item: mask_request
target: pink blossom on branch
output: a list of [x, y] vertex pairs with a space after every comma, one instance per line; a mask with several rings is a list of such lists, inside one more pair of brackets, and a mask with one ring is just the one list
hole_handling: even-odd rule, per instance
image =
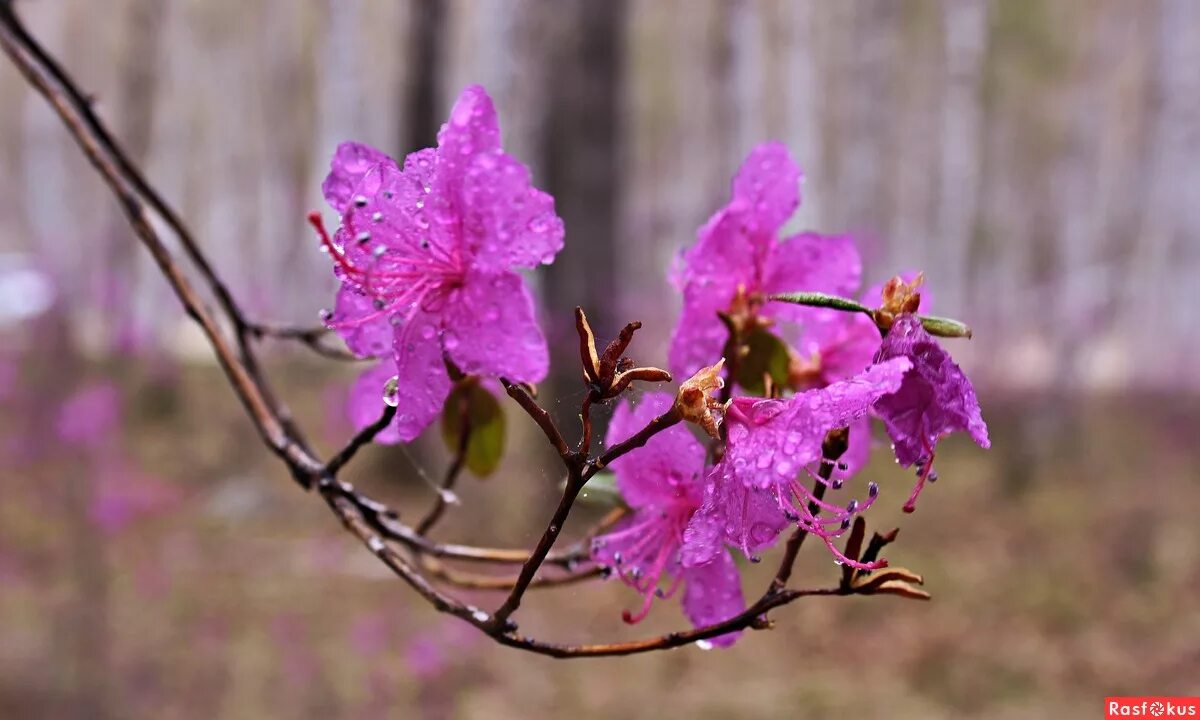
[[[618, 524], [611, 532], [593, 540], [592, 557], [644, 597], [640, 610], [623, 614], [627, 622], [636, 623], [647, 615], [655, 597], [668, 599], [683, 587], [682, 605], [686, 615], [697, 627], [726, 620], [745, 609], [737, 567], [719, 539], [706, 551], [707, 563], [686, 568], [679, 560], [686, 527], [702, 501], [706, 450], [684, 425], [675, 425], [649, 439], [645, 446], [630, 452], [612, 463], [619, 492], [633, 510], [632, 516]], [[627, 439], [657, 416], [670, 409], [675, 399], [666, 393], [647, 393], [636, 407], [623, 402], [615, 412], [606, 439], [609, 446]], [[738, 634], [729, 634], [712, 639], [713, 645], [732, 645]], [[671, 579], [666, 587], [662, 586], [663, 577]]]
[[897, 461], [904, 467], [917, 465], [920, 478], [904, 508], [908, 512], [914, 511], [916, 500], [927, 481], [936, 479], [933, 467], [936, 444], [944, 436], [955, 431], [965, 431], [981, 447], [990, 448], [990, 441], [973, 386], [961, 369], [912, 314], [903, 314], [896, 318], [876, 357], [877, 362], [892, 362], [899, 358], [909, 359], [913, 369], [906, 375], [897, 392], [880, 399], [874, 407], [892, 439]]
[[[789, 374], [791, 388], [799, 390], [825, 387], [835, 382], [851, 378], [871, 365], [881, 346], [882, 337], [874, 321], [865, 314], [842, 312], [824, 322], [803, 326], [789, 338], [794, 349]], [[870, 418], [865, 416], [850, 426], [849, 446], [839, 461], [846, 467], [844, 475], [849, 478], [867, 465], [872, 444]], [[869, 288], [862, 296], [862, 303], [868, 307], [877, 307], [881, 301], [884, 285], [880, 283]], [[931, 301], [928, 293], [921, 293], [919, 308], [923, 312], [929, 312]], [[912, 283], [919, 273], [906, 271], [898, 276], [907, 283]]]
[[368, 390], [380, 378], [396, 376], [401, 407], [384, 440], [405, 442], [414, 439], [438, 415], [451, 387], [446, 361], [469, 375], [510, 378], [524, 383], [543, 380], [549, 367], [546, 340], [537, 324], [532, 296], [516, 269], [550, 262], [563, 245], [563, 226], [550, 196], [532, 186], [528, 169], [501, 150], [499, 123], [491, 100], [481, 86], [464, 89], [438, 136], [438, 146], [409, 154], [402, 168], [384, 154], [364, 145], [348, 143], [338, 147], [323, 187], [329, 204], [342, 215], [341, 227], [331, 239], [320, 226], [319, 216], [313, 217], [342, 285], [328, 323], [360, 357], [381, 357], [387, 370], [370, 370], [354, 391], [352, 416], [360, 427], [377, 417], [384, 387]]
[[[687, 530], [684, 563], [693, 567], [711, 562], [712, 548], [725, 541], [742, 549], [747, 556], [773, 543], [779, 532], [791, 522], [822, 540], [840, 561], [859, 566], [834, 547], [833, 540], [849, 528], [853, 516], [871, 507], [879, 491], [872, 482], [866, 501], [852, 500], [843, 507], [818, 498], [806, 487], [811, 478], [835, 489], [842, 485], [839, 476], [826, 480], [816, 474], [827, 432], [846, 427], [865, 417], [877, 399], [897, 391], [912, 362], [898, 357], [873, 366], [853, 378], [797, 394], [782, 400], [742, 397], [733, 399], [725, 414], [726, 448], [722, 460], [710, 473], [702, 506], [692, 519]], [[818, 509], [817, 514], [809, 510], [810, 503]]]
[[[800, 204], [800, 171], [783, 144], [773, 141], [754, 148], [733, 180], [731, 200], [700, 229], [697, 242], [682, 257], [682, 264], [673, 274], [673, 280], [684, 296], [683, 311], [670, 345], [670, 367], [678, 376], [687, 377], [721, 357], [728, 332], [717, 314], [728, 311], [738, 295], [750, 303], [762, 304], [768, 294], [813, 290], [842, 296], [859, 287], [862, 262], [849, 237], [804, 232], [779, 241], [778, 232]], [[756, 311], [759, 316], [793, 323], [816, 324], [837, 318], [834, 311], [770, 302]]]

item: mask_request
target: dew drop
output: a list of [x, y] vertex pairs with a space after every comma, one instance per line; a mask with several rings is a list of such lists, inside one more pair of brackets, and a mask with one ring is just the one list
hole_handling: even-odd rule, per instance
[[459, 496], [451, 490], [446, 488], [440, 488], [438, 492], [442, 502], [452, 505], [459, 505], [461, 502]]
[[384, 387], [383, 398], [384, 403], [391, 407], [398, 407], [398, 377], [394, 376], [388, 380]]
[[695, 641], [695, 646], [701, 650], [706, 651], [712, 650], [714, 646], [709, 640], [702, 640]]
[[422, 338], [426, 340], [430, 340], [435, 336], [436, 332], [433, 326], [427, 325], [422, 328], [421, 333]]

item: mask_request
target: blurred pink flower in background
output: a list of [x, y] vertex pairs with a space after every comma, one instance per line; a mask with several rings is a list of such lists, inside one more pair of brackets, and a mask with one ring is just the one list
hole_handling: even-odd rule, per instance
[[112, 440], [119, 420], [120, 410], [120, 399], [116, 385], [106, 382], [83, 389], [66, 400], [60, 408], [56, 425], [57, 436], [61, 442], [92, 448], [96, 448]]

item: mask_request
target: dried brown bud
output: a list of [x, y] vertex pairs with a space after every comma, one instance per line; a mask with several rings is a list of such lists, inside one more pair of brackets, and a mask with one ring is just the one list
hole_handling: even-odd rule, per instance
[[650, 367], [638, 367], [632, 359], [623, 356], [635, 333], [641, 326], [640, 322], [631, 322], [624, 327], [616, 339], [608, 345], [602, 354], [597, 352], [594, 334], [582, 308], [576, 307], [576, 324], [579, 337], [579, 347], [585, 382], [598, 399], [605, 400], [616, 397], [627, 388], [632, 381], [663, 382], [672, 380], [670, 373], [661, 369]]
[[724, 364], [724, 357], [714, 365], [703, 369], [681, 384], [675, 400], [675, 407], [685, 421], [697, 424], [711, 437], [719, 438], [718, 428], [719, 421], [712, 411], [722, 409], [723, 404], [713, 395], [725, 385], [721, 375]]
[[894, 567], [872, 574], [858, 574], [853, 581], [853, 591], [857, 594], [892, 594], [913, 599], [927, 600], [931, 598], [929, 593], [916, 586], [923, 585], [924, 581], [922, 576], [904, 568]]
[[914, 314], [918, 311], [921, 297], [919, 291], [924, 281], [923, 273], [919, 272], [911, 282], [906, 282], [902, 276], [895, 276], [886, 282], [883, 288], [880, 307], [874, 314], [875, 322], [884, 330], [889, 329], [896, 316], [903, 314]]

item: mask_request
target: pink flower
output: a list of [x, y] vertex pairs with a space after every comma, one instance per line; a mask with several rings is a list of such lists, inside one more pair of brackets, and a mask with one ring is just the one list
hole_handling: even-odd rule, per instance
[[[822, 458], [822, 444], [828, 431], [849, 426], [864, 417], [878, 399], [896, 391], [912, 363], [901, 357], [872, 366], [851, 379], [836, 382], [824, 388], [809, 390], [783, 400], [740, 397], [732, 400], [724, 419], [728, 441], [723, 458], [710, 474], [702, 506], [687, 527], [683, 563], [689, 565], [708, 563], [718, 539], [740, 547], [747, 556], [772, 543], [789, 521], [821, 538], [839, 560], [858, 565], [840, 553], [831, 541], [849, 528], [852, 517], [872, 505], [879, 491], [872, 482], [867, 501], [852, 500], [843, 507], [815, 497], [807, 486], [811, 477], [836, 490], [843, 481], [838, 475], [829, 480], [820, 479], [815, 470]], [[819, 514], [809, 511], [810, 502], [819, 509]]]
[[380, 378], [396, 375], [400, 409], [387, 440], [408, 441], [416, 437], [440, 411], [450, 389], [447, 360], [466, 374], [535, 382], [545, 378], [548, 365], [547, 343], [535, 320], [533, 299], [516, 269], [550, 262], [562, 246], [563, 226], [550, 196], [531, 186], [528, 168], [502, 151], [497, 117], [491, 100], [482, 88], [474, 85], [463, 92], [438, 136], [438, 147], [412, 152], [401, 167], [385, 155], [364, 145], [346, 143], [338, 148], [322, 188], [331, 206], [342, 214], [342, 223], [333, 240], [320, 230], [342, 285], [328, 322], [360, 356], [385, 358], [386, 370], [370, 371], [353, 395], [369, 409], [354, 412], [356, 419], [378, 417], [383, 390]]
[[[871, 365], [883, 339], [873, 320], [864, 314], [843, 312], [822, 322], [803, 327], [789, 339], [795, 351], [791, 372], [793, 387], [800, 389], [820, 388], [853, 377]], [[869, 417], [863, 417], [850, 426], [849, 446], [840, 461], [846, 468], [843, 477], [849, 477], [865, 467], [868, 461], [871, 447], [871, 425]], [[862, 303], [870, 308], [880, 305], [883, 287], [882, 283], [871, 287], [862, 295]], [[928, 312], [931, 304], [928, 293], [922, 293], [920, 308], [922, 312]], [[905, 272], [898, 276], [907, 282], [913, 282], [917, 272]]]
[[845, 296], [859, 286], [862, 262], [849, 237], [801, 233], [777, 242], [778, 232], [799, 204], [800, 170], [782, 143], [772, 142], [755, 147], [733, 180], [731, 200], [700, 230], [697, 243], [684, 254], [682, 267], [672, 278], [684, 295], [683, 311], [671, 343], [669, 360], [672, 371], [684, 378], [721, 358], [728, 331], [717, 315], [730, 310], [736, 296], [755, 307], [757, 314], [771, 319], [808, 324], [823, 323], [835, 317], [835, 312], [781, 303], [763, 304], [768, 294], [801, 291], [818, 291]]
[[129, 464], [121, 461], [104, 461], [95, 472], [95, 486], [88, 514], [96, 525], [107, 534], [114, 535], [133, 523], [150, 516], [160, 515], [178, 503], [181, 497], [177, 489], [158, 478], [144, 474]]
[[[682, 423], [655, 435], [645, 446], [629, 453], [613, 462], [618, 488], [634, 513], [608, 534], [593, 540], [592, 557], [596, 562], [615, 572], [620, 579], [644, 597], [639, 611], [622, 615], [627, 622], [637, 623], [647, 615], [655, 597], [668, 598], [683, 587], [682, 607], [690, 620], [698, 627], [729, 619], [745, 609], [737, 567], [719, 539], [707, 550], [706, 563], [690, 567], [681, 566], [679, 554], [688, 522], [702, 501], [702, 479], [705, 469], [705, 449]], [[668, 410], [675, 399], [666, 393], [647, 393], [635, 408], [624, 402], [615, 412], [605, 441], [610, 445], [622, 441], [642, 428], [654, 417]], [[728, 646], [736, 640], [737, 633], [713, 638], [713, 645]], [[664, 576], [672, 579], [667, 587], [659, 587]]]
[[920, 478], [903, 509], [910, 513], [926, 481], [937, 480], [932, 469], [936, 445], [940, 438], [954, 431], [965, 431], [981, 447], [990, 448], [990, 440], [972, 384], [946, 351], [925, 331], [919, 319], [908, 313], [896, 318], [876, 357], [877, 362], [891, 362], [893, 358], [907, 358], [913, 366], [896, 392], [877, 401], [874, 408], [892, 438], [897, 461], [904, 467], [917, 465]]
[[85, 389], [73, 395], [64, 402], [59, 411], [56, 428], [59, 440], [65, 443], [88, 447], [98, 447], [110, 441], [117, 427], [120, 417], [120, 397], [117, 389], [113, 384], [105, 382]]

